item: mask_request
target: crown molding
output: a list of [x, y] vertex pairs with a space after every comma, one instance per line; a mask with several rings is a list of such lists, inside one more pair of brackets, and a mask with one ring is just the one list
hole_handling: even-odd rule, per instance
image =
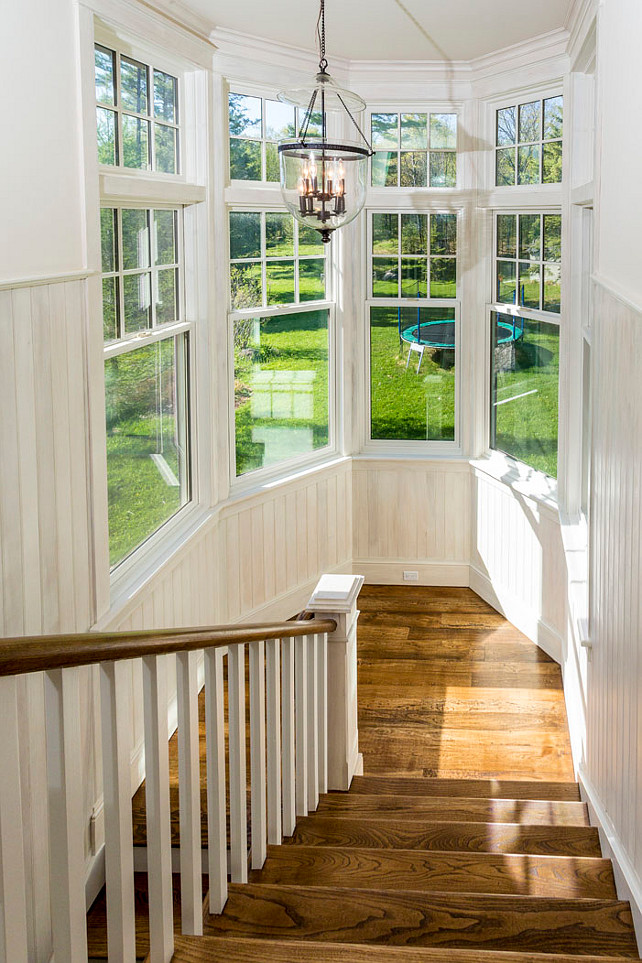
[[[311, 48], [302, 48], [225, 28], [217, 27], [210, 31], [210, 40], [217, 48], [217, 61], [223, 62], [243, 60], [264, 66], [277, 67], [290, 71], [297, 70], [304, 72], [308, 76], [317, 70], [318, 52]], [[349, 60], [332, 57], [329, 70], [333, 76], [346, 80], [349, 68]]]
[[470, 61], [475, 83], [482, 84], [494, 78], [514, 72], [541, 66], [552, 67], [554, 71], [559, 68], [562, 74], [567, 64], [567, 51], [569, 32], [565, 27], [558, 29], [518, 43]]
[[566, 27], [569, 32], [568, 52], [572, 70], [584, 70], [590, 66], [590, 62], [595, 54], [595, 23], [600, 0], [574, 0], [569, 11], [566, 23]]
[[137, 35], [145, 42], [158, 45], [193, 63], [203, 67], [209, 67], [216, 48], [210, 39], [210, 26], [177, 0], [101, 0], [80, 0], [81, 4], [109, 26], [119, 35], [123, 29]]

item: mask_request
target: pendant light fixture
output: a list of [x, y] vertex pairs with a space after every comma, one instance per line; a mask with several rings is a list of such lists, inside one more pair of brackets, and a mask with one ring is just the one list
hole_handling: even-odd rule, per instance
[[[279, 144], [281, 190], [286, 206], [299, 222], [320, 232], [324, 242], [329, 242], [332, 231], [347, 224], [357, 216], [365, 204], [368, 158], [374, 153], [353, 114], [365, 109], [365, 102], [356, 94], [337, 85], [327, 71], [328, 63], [325, 54], [325, 0], [321, 0], [317, 27], [320, 59], [318, 72], [312, 86], [285, 90], [278, 94], [279, 101], [304, 109], [297, 139], [284, 141]], [[333, 137], [328, 141], [327, 122], [329, 113], [347, 116], [360, 138], [359, 142]]]

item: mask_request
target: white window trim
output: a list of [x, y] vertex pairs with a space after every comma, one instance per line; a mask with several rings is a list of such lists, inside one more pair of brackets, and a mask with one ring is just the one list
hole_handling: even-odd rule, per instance
[[[464, 112], [464, 104], [460, 101], [450, 103], [443, 101], [402, 102], [400, 106], [399, 101], [389, 102], [378, 100], [374, 106], [369, 103], [364, 116], [364, 132], [369, 141], [371, 140], [371, 119], [373, 114], [384, 113], [424, 113], [428, 115], [442, 113], [455, 114], [457, 118], [457, 147], [449, 152], [454, 153], [456, 158], [456, 185], [452, 187], [433, 186], [419, 187], [415, 186], [409, 187], [394, 186], [386, 187], [377, 187], [372, 185], [372, 158], [368, 165], [366, 206], [371, 207], [374, 200], [384, 205], [390, 204], [393, 197], [401, 197], [420, 194], [426, 200], [440, 194], [449, 198], [463, 191], [463, 179], [462, 123]], [[426, 151], [428, 158], [428, 181], [429, 179], [429, 157], [431, 150], [429, 146]], [[396, 152], [402, 151], [400, 146]]]
[[[558, 480], [531, 466], [514, 456], [499, 449], [491, 448], [492, 361], [491, 356], [491, 327], [492, 313], [506, 313], [529, 320], [540, 321], [556, 325], [560, 330], [560, 346], [563, 328], [559, 315], [526, 309], [519, 310], [516, 306], [506, 306], [488, 303], [485, 310], [486, 326], [485, 338], [486, 382], [484, 405], [484, 434], [486, 440], [482, 457], [471, 462], [476, 467], [486, 466], [485, 471], [519, 491], [541, 500], [548, 501], [554, 500], [557, 507]], [[558, 475], [559, 475], [561, 387], [558, 379]], [[511, 311], [504, 311], [503, 307], [512, 307]], [[513, 479], [520, 483], [518, 488], [513, 483]]]
[[[178, 57], [163, 50], [166, 39], [166, 25], [152, 12], [141, 14], [126, 7], [118, 8], [124, 23], [110, 26], [97, 17], [114, 15], [112, 9], [103, 11], [103, 0], [92, 0], [92, 9], [81, 5], [79, 17], [81, 45], [81, 77], [83, 118], [89, 293], [89, 314], [95, 321], [88, 336], [88, 365], [92, 518], [95, 591], [95, 617], [99, 622], [119, 608], [156, 571], [168, 561], [211, 514], [209, 506], [212, 478], [209, 464], [211, 415], [207, 409], [208, 392], [201, 389], [198, 372], [202, 367], [197, 356], [208, 350], [209, 333], [203, 328], [206, 280], [193, 261], [196, 250], [209, 242], [199, 227], [198, 244], [189, 241], [190, 261], [183, 266], [193, 279], [194, 291], [189, 298], [197, 317], [173, 328], [173, 334], [191, 328], [188, 363], [189, 370], [190, 501], [111, 571], [109, 559], [104, 373], [105, 351], [102, 327], [102, 299], [99, 207], [184, 207], [184, 216], [191, 205], [206, 201], [206, 186], [188, 178], [195, 173], [208, 142], [209, 117], [203, 116], [203, 131], [195, 133], [195, 144], [189, 143], [189, 165], [185, 121], [186, 78], [195, 72], [199, 75], [189, 86], [196, 89], [198, 111], [205, 111], [204, 78], [212, 59], [210, 45], [183, 32], [177, 38]], [[182, 174], [176, 175], [98, 164], [96, 153], [96, 105], [94, 71], [94, 44], [105, 45], [179, 78], [179, 120], [181, 128]], [[158, 329], [158, 338], [167, 337], [171, 329]], [[145, 35], [145, 42], [133, 38]], [[207, 155], [207, 170], [212, 161]]]
[[[531, 85], [496, 96], [486, 101], [484, 106], [482, 140], [491, 147], [483, 152], [486, 156], [480, 179], [479, 188], [490, 192], [489, 196], [490, 204], [494, 206], [497, 202], [494, 196], [496, 191], [499, 198], [505, 197], [508, 203], [515, 205], [518, 201], [509, 199], [516, 192], [524, 192], [528, 193], [542, 191], [561, 194], [563, 183], [545, 184], [540, 183], [529, 185], [507, 185], [497, 186], [495, 182], [496, 146], [496, 110], [531, 102], [537, 99], [542, 100], [565, 95], [563, 77], [541, 84]], [[562, 143], [563, 171], [566, 164], [570, 126], [565, 116]]]
[[[146, 66], [153, 73], [154, 68], [178, 78], [178, 124], [172, 125], [177, 131], [177, 148], [178, 172], [174, 174], [148, 169], [140, 169], [125, 167], [122, 162], [117, 165], [97, 164], [100, 174], [123, 174], [131, 177], [148, 178], [161, 178], [169, 185], [173, 183], [187, 183], [184, 143], [186, 136], [185, 124], [186, 112], [185, 84], [182, 77], [186, 71], [186, 65], [166, 54], [141, 44], [136, 40], [126, 40], [120, 32], [116, 32], [104, 21], [96, 20], [94, 30], [94, 43], [117, 53], [117, 64], [121, 55], [139, 62]], [[122, 142], [120, 118], [123, 112], [122, 104], [118, 103], [112, 108], [118, 114], [119, 148], [122, 153]], [[153, 114], [146, 118], [154, 123]], [[150, 126], [150, 136], [153, 141], [153, 134]]]
[[[240, 312], [230, 312], [228, 316], [228, 366], [229, 374], [228, 387], [230, 400], [229, 417], [230, 474], [229, 478], [230, 496], [235, 497], [310, 468], [318, 467], [339, 457], [337, 414], [339, 410], [339, 389], [337, 373], [337, 360], [336, 303], [330, 300], [291, 305], [282, 305]], [[246, 472], [240, 476], [236, 476], [236, 422], [234, 400], [234, 338], [233, 327], [235, 321], [244, 318], [289, 316], [319, 310], [328, 310], [328, 444], [306, 455], [296, 456], [273, 465]]]

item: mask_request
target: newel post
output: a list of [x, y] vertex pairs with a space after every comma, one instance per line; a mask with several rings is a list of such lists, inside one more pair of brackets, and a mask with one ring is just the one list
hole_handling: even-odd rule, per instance
[[363, 761], [359, 751], [357, 713], [357, 624], [358, 618], [357, 599], [365, 578], [358, 575], [323, 575], [319, 581], [306, 607], [318, 618], [333, 618], [337, 624], [335, 632], [328, 635], [328, 677], [327, 681], [328, 701], [328, 790], [348, 790], [354, 775], [362, 771]]

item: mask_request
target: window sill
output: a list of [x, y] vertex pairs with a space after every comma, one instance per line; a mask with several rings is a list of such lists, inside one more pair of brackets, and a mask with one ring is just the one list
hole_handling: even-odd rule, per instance
[[166, 175], [159, 173], [152, 176], [146, 172], [134, 173], [113, 171], [100, 173], [100, 193], [102, 202], [126, 202], [134, 200], [139, 202], [173, 204], [190, 204], [203, 202], [206, 198], [206, 187], [188, 182], [174, 175]]
[[104, 613], [94, 627], [98, 631], [105, 631], [121, 615], [124, 608], [159, 572], [170, 560], [174, 562], [182, 551], [186, 550], [192, 537], [210, 520], [213, 514], [211, 510], [195, 505], [187, 505], [180, 511], [112, 571], [110, 579], [110, 606], [108, 612]]
[[303, 478], [325, 470], [341, 466], [350, 461], [349, 456], [338, 455], [336, 451], [326, 452], [321, 456], [304, 463], [300, 461], [296, 464], [275, 466], [275, 469], [262, 469], [234, 479], [230, 486], [230, 494], [227, 502], [232, 503], [250, 496], [264, 493], [273, 489], [291, 484]]
[[550, 512], [559, 520], [557, 489], [557, 481], [541, 472], [534, 469], [499, 451], [491, 451], [481, 458], [471, 460], [470, 464], [474, 471], [487, 476], [503, 484], [516, 493], [531, 499]]

